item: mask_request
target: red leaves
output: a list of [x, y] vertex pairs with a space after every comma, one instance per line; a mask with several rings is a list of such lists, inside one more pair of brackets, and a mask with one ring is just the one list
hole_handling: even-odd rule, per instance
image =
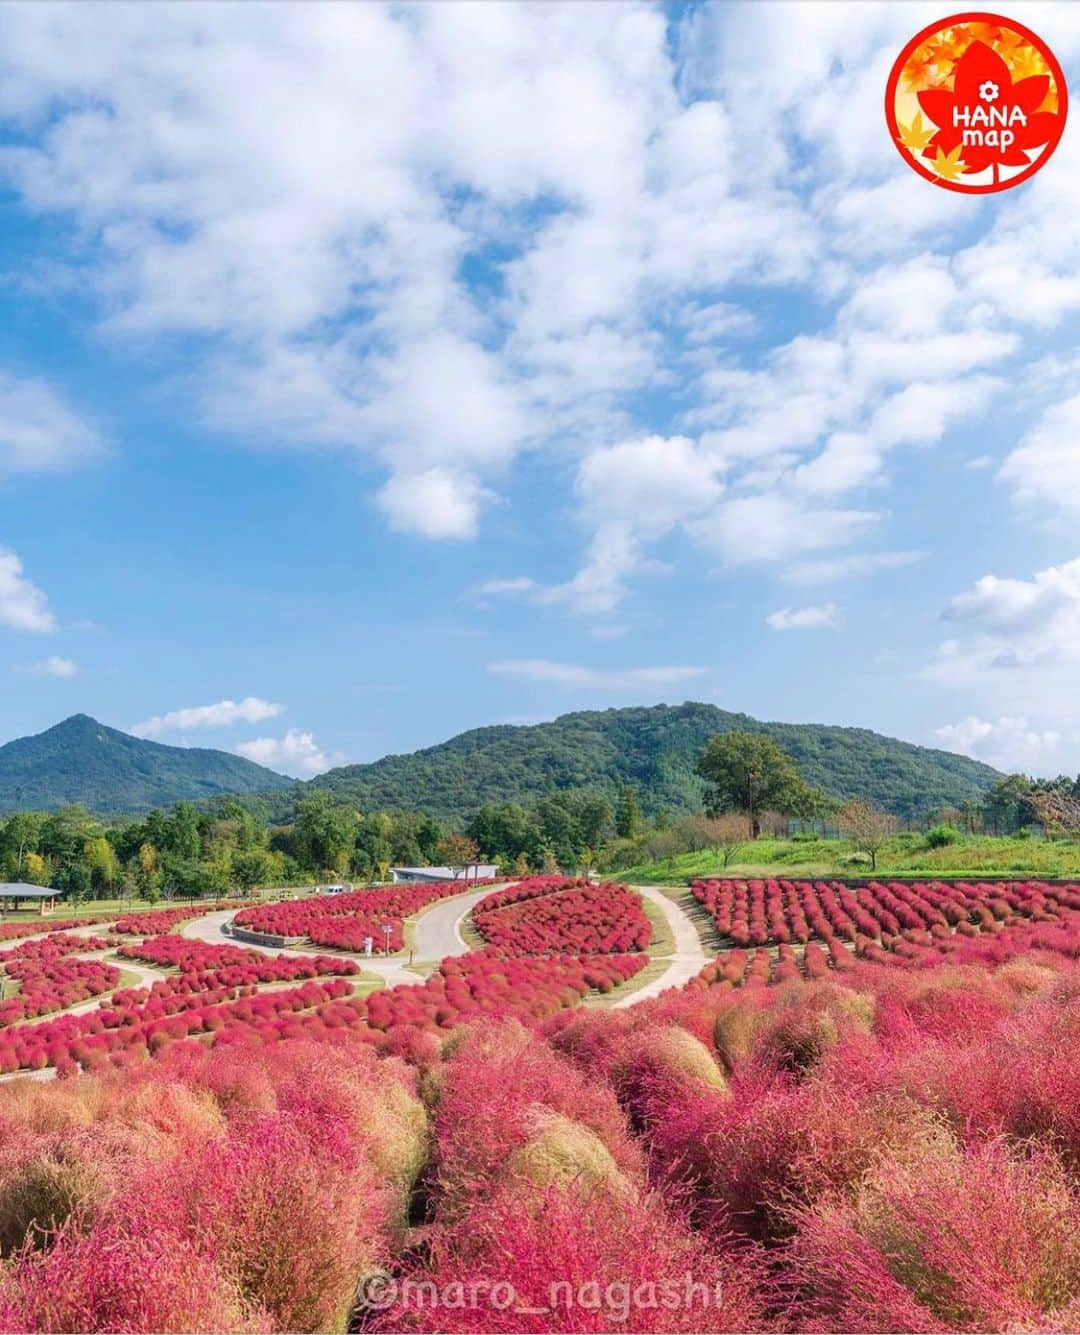
[[584, 880], [556, 877], [534, 877], [485, 898], [472, 912], [474, 925], [487, 942], [504, 950], [527, 954], [567, 952], [577, 954], [607, 953], [646, 949], [651, 939], [651, 925], [637, 895], [616, 883], [593, 884]]
[[[364, 951], [366, 937], [372, 937], [374, 952], [399, 951], [404, 947], [402, 920], [430, 904], [485, 882], [470, 881], [467, 886], [461, 882], [444, 882], [429, 884], [410, 884], [310, 898], [277, 904], [246, 908], [235, 916], [237, 925], [281, 937], [299, 939], [308, 938], [315, 944], [343, 950]], [[391, 926], [389, 937], [382, 930], [384, 926]]]
[[1014, 82], [1006, 62], [984, 42], [973, 42], [957, 63], [953, 91], [943, 88], [924, 89], [917, 94], [922, 111], [940, 128], [922, 151], [924, 157], [936, 161], [939, 151], [947, 156], [959, 148], [964, 174], [978, 173], [992, 166], [1028, 166], [1026, 151], [1044, 146], [1058, 131], [1059, 114], [1040, 110], [1050, 88], [1049, 75], [1039, 74]]
[[114, 931], [128, 935], [149, 936], [171, 932], [173, 928], [181, 923], [200, 917], [210, 912], [241, 907], [244, 901], [220, 901], [212, 903], [190, 904], [182, 907], [131, 914], [117, 920], [114, 925]]

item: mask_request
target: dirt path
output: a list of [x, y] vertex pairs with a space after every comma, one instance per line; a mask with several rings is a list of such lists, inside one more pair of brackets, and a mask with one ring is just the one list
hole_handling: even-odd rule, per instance
[[663, 974], [611, 1004], [613, 1008], [625, 1008], [656, 996], [669, 989], [682, 986], [697, 974], [709, 960], [694, 922], [682, 908], [654, 887], [632, 887], [658, 909], [664, 917], [674, 937], [675, 949]]

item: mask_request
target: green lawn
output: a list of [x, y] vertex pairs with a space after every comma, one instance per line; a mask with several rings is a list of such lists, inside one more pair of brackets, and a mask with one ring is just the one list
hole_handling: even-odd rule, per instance
[[[1080, 840], [1023, 839], [982, 836], [964, 837], [946, 847], [930, 850], [921, 835], [898, 835], [890, 839], [878, 855], [877, 875], [990, 875], [1080, 878]], [[855, 853], [848, 841], [837, 839], [794, 840], [762, 838], [739, 852], [726, 869], [715, 850], [687, 854], [658, 863], [647, 863], [608, 873], [615, 878], [633, 884], [682, 884], [689, 878], [709, 876], [779, 876], [805, 878], [830, 877], [861, 878], [870, 874], [869, 858]]]

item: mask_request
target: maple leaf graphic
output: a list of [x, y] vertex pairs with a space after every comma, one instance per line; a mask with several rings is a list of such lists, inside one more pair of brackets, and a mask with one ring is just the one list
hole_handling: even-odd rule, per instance
[[910, 125], [898, 124], [900, 142], [914, 152], [921, 152], [926, 146], [935, 133], [934, 129], [925, 126], [922, 117], [922, 113], [917, 111]]
[[[983, 42], [977, 41], [971, 44], [957, 63], [952, 91], [943, 88], [922, 90], [917, 95], [920, 107], [939, 129], [921, 152], [937, 166], [939, 152], [948, 161], [958, 147], [963, 146], [965, 173], [977, 173], [998, 165], [1025, 167], [1030, 163], [1025, 151], [1045, 145], [1059, 129], [1057, 113], [1036, 110], [1046, 98], [1050, 83], [1049, 75], [1044, 74], [1023, 78], [1014, 83], [1006, 62]], [[979, 96], [980, 87], [989, 82], [998, 86], [999, 96], [992, 105], [1007, 112], [1019, 105], [1027, 124], [1014, 123], [1009, 127], [1016, 138], [1004, 149], [996, 144], [963, 143], [964, 123], [954, 124], [953, 111], [985, 106]]]
[[939, 147], [936, 152], [936, 156], [933, 162], [934, 170], [943, 178], [947, 180], [954, 180], [968, 167], [960, 157], [962, 146], [958, 144], [948, 155]]

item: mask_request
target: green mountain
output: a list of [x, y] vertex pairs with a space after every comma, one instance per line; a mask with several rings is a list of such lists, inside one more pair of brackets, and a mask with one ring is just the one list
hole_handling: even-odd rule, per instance
[[143, 740], [104, 725], [84, 714], [76, 714], [42, 733], [14, 740], [0, 747], [0, 814], [20, 809], [46, 810], [77, 802], [101, 814], [137, 813], [186, 799], [196, 800], [229, 793], [260, 793], [291, 787], [294, 781], [240, 757], [219, 750], [175, 747]]
[[423, 810], [437, 818], [453, 821], [469, 818], [481, 805], [514, 801], [528, 805], [552, 791], [588, 787], [613, 799], [622, 785], [634, 785], [644, 812], [700, 810], [702, 785], [692, 772], [697, 757], [711, 735], [738, 728], [767, 733], [797, 761], [806, 780], [839, 798], [860, 794], [901, 815], [977, 798], [1000, 776], [994, 769], [963, 756], [921, 747], [863, 729], [817, 725], [766, 723], [707, 704], [690, 702], [677, 706], [652, 706], [566, 714], [552, 721], [530, 726], [490, 726], [463, 733], [441, 744], [407, 755], [392, 755], [370, 764], [333, 769], [300, 787], [326, 789], [362, 810]]

